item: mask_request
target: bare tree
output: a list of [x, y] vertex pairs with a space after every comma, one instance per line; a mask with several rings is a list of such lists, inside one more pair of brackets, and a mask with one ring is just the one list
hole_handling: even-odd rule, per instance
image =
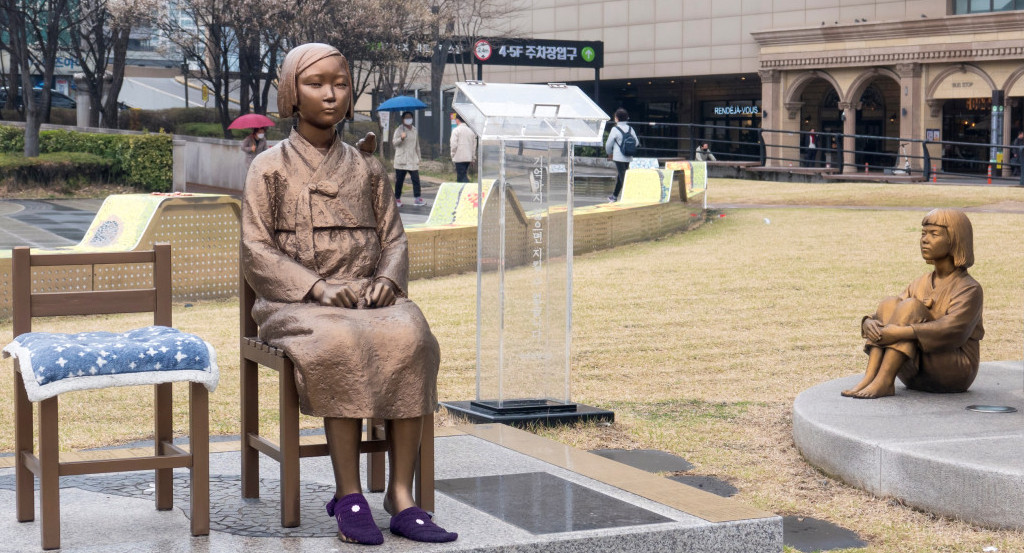
[[403, 6], [397, 5], [388, 5], [389, 12], [385, 14], [385, 20], [391, 23], [388, 34], [381, 33], [380, 46], [376, 56], [376, 75], [375, 88], [386, 98], [402, 93], [411, 81], [419, 77], [424, 68], [420, 65], [413, 63], [418, 58], [416, 49], [421, 37], [430, 30], [431, 14], [429, 7], [424, 3], [414, 3]]
[[359, 97], [378, 82], [380, 68], [388, 63], [408, 61], [408, 52], [403, 47], [417, 31], [427, 15], [425, 5], [421, 2], [397, 2], [393, 0], [310, 0], [298, 3], [291, 18], [296, 24], [287, 32], [288, 36], [284, 45], [290, 47], [307, 42], [325, 42], [339, 49], [349, 59], [353, 80], [353, 100], [357, 101]]
[[178, 11], [174, 17], [166, 16], [161, 19], [159, 26], [173, 44], [180, 49], [186, 59], [198, 69], [199, 78], [209, 84], [215, 100], [215, 108], [226, 139], [231, 136], [228, 126], [230, 122], [231, 57], [237, 55], [236, 11], [246, 0], [179, 0], [174, 8]]
[[[512, 25], [513, 18], [522, 9], [515, 0], [432, 0], [430, 33], [432, 46], [430, 67], [431, 107], [433, 113], [440, 117], [443, 109], [443, 82], [450, 51], [469, 51], [473, 39], [482, 36], [485, 31], [491, 36], [511, 36], [516, 33]], [[472, 79], [472, 63], [468, 61], [456, 65], [456, 73], [463, 79]]]
[[285, 33], [281, 32], [282, 22], [290, 21], [288, 4], [262, 1], [252, 1], [238, 2], [233, 24], [238, 46], [239, 98], [241, 113], [248, 113], [251, 105], [254, 112], [263, 114], [267, 113], [269, 92], [277, 76], [278, 54], [282, 50], [285, 39]]
[[99, 126], [101, 112], [103, 126], [110, 128], [117, 128], [119, 110], [117, 100], [123, 83], [129, 37], [133, 28], [153, 23], [153, 15], [159, 8], [158, 0], [80, 0], [77, 5], [77, 25], [69, 25], [71, 40], [69, 49], [81, 68], [90, 103], [89, 126]]
[[[8, 59], [11, 59], [11, 51], [6, 42], [0, 41], [0, 90], [6, 91], [6, 100], [0, 105], [0, 109], [14, 109], [16, 105], [14, 95], [15, 97], [20, 77], [12, 64], [9, 68], [3, 64], [3, 58], [2, 54], [6, 52], [8, 55]], [[6, 9], [0, 9], [0, 32], [9, 32], [9, 24], [7, 19], [8, 15]]]
[[[53, 79], [56, 59], [60, 45], [60, 37], [67, 29], [69, 0], [0, 0], [0, 7], [5, 15], [7, 24], [8, 44], [12, 66], [16, 65], [20, 77], [25, 119], [25, 141], [24, 156], [36, 158], [39, 154], [39, 132], [41, 124], [50, 118], [51, 84]], [[36, 71], [41, 72], [43, 84], [39, 100], [34, 97], [31, 76]]]

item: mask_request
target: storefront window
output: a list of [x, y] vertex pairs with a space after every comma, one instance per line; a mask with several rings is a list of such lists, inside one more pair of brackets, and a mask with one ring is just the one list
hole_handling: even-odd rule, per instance
[[756, 129], [760, 127], [762, 113], [760, 100], [736, 100], [732, 101], [702, 101], [701, 115], [703, 124], [716, 126], [714, 128], [703, 128], [702, 140], [709, 142], [709, 146], [719, 160], [751, 161], [759, 159], [759, 151], [758, 134]]
[[958, 15], [962, 14], [983, 13], [1003, 11], [1024, 10], [1024, 0], [955, 0], [954, 5], [954, 14]]
[[[943, 150], [943, 170], [960, 173], [986, 173], [989, 149], [991, 122], [991, 98], [947, 99], [943, 107], [943, 117], [942, 140], [949, 142], [955, 142], [961, 144], [945, 144]], [[973, 146], [965, 143], [979, 144], [979, 146]]]

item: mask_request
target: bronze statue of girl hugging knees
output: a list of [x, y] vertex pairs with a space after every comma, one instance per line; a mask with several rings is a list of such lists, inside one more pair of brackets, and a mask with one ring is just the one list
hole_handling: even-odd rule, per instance
[[841, 393], [845, 396], [859, 398], [876, 398], [894, 395], [897, 376], [909, 389], [941, 393], [966, 391], [977, 376], [980, 358], [979, 342], [984, 336], [982, 321], [983, 294], [981, 285], [966, 272], [974, 261], [972, 225], [964, 213], [950, 209], [935, 209], [923, 218], [920, 245], [922, 258], [935, 269], [913, 281], [900, 296], [883, 299], [875, 314], [862, 318], [861, 329], [868, 361], [865, 377], [854, 387]]
[[335, 125], [353, 115], [351, 74], [346, 60], [333, 46], [313, 43], [299, 46], [287, 53], [280, 75], [278, 106], [281, 117], [296, 116], [298, 121], [288, 138], [255, 158], [247, 175], [242, 204], [242, 251], [244, 272], [257, 297], [252, 314], [263, 340], [286, 351], [294, 363], [301, 412], [323, 418], [337, 489], [325, 509], [337, 519], [339, 538], [350, 543], [379, 544], [384, 540], [361, 489], [358, 448], [363, 417], [386, 419], [390, 471], [383, 507], [391, 514], [390, 532], [418, 542], [447, 542], [458, 537], [438, 526], [413, 501], [412, 484], [424, 415], [432, 413], [437, 404], [436, 383], [440, 357], [438, 344], [418, 306], [407, 298], [408, 264], [407, 240], [385, 170], [372, 155], [374, 137], [370, 136], [360, 150], [342, 142]]

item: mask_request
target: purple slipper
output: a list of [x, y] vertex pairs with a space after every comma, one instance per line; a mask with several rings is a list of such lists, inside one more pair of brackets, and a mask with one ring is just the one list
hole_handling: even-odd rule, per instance
[[327, 513], [337, 519], [338, 525], [338, 536], [341, 541], [352, 542], [367, 545], [379, 545], [383, 543], [383, 535], [374, 520], [365, 497], [359, 493], [353, 493], [340, 498], [333, 498], [326, 506]]
[[437, 543], [455, 541], [458, 537], [457, 533], [447, 531], [432, 522], [430, 515], [418, 507], [414, 506], [406, 509], [391, 518], [390, 525], [390, 531], [394, 534], [415, 541]]

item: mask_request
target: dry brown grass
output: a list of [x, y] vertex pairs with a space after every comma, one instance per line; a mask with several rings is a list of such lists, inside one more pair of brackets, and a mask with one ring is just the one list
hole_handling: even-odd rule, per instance
[[977, 207], [998, 204], [1019, 209], [1024, 208], [1024, 188], [1000, 186], [969, 186], [922, 184], [899, 184], [841, 182], [835, 183], [786, 183], [732, 179], [712, 179], [709, 189], [709, 203], [715, 205], [752, 203], [757, 204], [904, 207]]
[[[738, 499], [780, 514], [796, 514], [831, 520], [870, 540], [869, 552], [974, 552], [991, 545], [1002, 551], [1024, 551], [1024, 533], [990, 530], [922, 513], [885, 498], [878, 498], [826, 477], [804, 463], [791, 442], [791, 404], [798, 392], [827, 380], [859, 372], [865, 360], [859, 349], [857, 322], [882, 296], [895, 293], [928, 268], [916, 253], [921, 210], [768, 209], [752, 208], [715, 213], [701, 229], [655, 241], [577, 257], [575, 262], [573, 400], [616, 410], [616, 424], [537, 430], [543, 434], [584, 449], [602, 447], [655, 448], [679, 454], [695, 464], [694, 473], [718, 476], [740, 489]], [[986, 298], [984, 361], [1020, 359], [1021, 325], [1024, 213], [971, 213], [975, 231], [977, 265], [970, 271], [984, 285]], [[439, 392], [442, 401], [472, 398], [475, 374], [475, 275], [459, 275], [411, 283], [411, 293], [424, 311], [443, 348]], [[68, 406], [61, 447], [74, 449], [145, 438], [149, 431], [150, 393], [142, 388], [71, 394], [61, 400]], [[213, 433], [238, 434], [237, 302], [202, 302], [191, 308], [175, 306], [175, 325], [206, 337], [217, 347], [222, 373], [221, 387], [212, 396]], [[1011, 201], [1022, 191], [958, 187], [948, 192], [925, 187], [871, 185], [879, 203], [899, 195], [904, 206], [942, 205], [937, 198], [957, 191], [964, 199], [945, 198], [952, 206]], [[770, 184], [782, 195], [810, 203], [851, 203], [819, 185]], [[274, 427], [274, 386], [263, 387], [262, 425]], [[0, 379], [0, 420], [10, 421], [11, 378]], [[0, 451], [12, 449], [11, 426], [0, 426]], [[719, 203], [731, 184], [714, 182], [711, 199]], [[178, 397], [177, 424], [184, 428], [185, 398]], [[114, 318], [104, 325], [124, 327], [143, 322]], [[735, 190], [757, 190], [761, 183], [737, 183]], [[780, 203], [776, 199], [751, 197], [744, 203]], [[10, 339], [10, 324], [0, 327], [0, 342]], [[66, 322], [46, 322], [54, 328], [78, 328]], [[303, 419], [307, 427], [319, 425], [317, 420]], [[452, 418], [439, 417], [440, 424], [453, 424]]]

